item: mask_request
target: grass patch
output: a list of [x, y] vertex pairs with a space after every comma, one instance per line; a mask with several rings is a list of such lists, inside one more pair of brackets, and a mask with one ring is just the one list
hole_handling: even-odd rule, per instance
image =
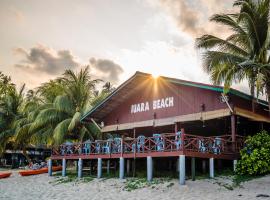
[[[148, 187], [152, 187], [150, 188], [154, 189], [156, 185], [161, 184], [167, 182], [171, 180], [170, 178], [156, 178], [152, 180], [154, 181], [149, 182], [144, 178], [130, 178], [128, 179], [127, 179], [125, 187], [124, 185], [124, 190], [128, 191], [132, 191], [138, 189]], [[175, 184], [173, 183], [169, 183], [169, 185], [167, 185], [168, 188], [173, 186]]]
[[89, 182], [93, 180], [95, 178], [92, 176], [90, 176], [86, 174], [83, 174], [83, 176], [80, 180], [77, 176], [77, 172], [73, 170], [66, 172], [66, 176], [64, 177], [62, 177], [62, 173], [60, 172], [56, 172], [55, 175], [56, 179], [53, 181], [49, 183], [51, 183], [55, 185], [67, 183], [74, 182], [74, 183], [85, 182]]

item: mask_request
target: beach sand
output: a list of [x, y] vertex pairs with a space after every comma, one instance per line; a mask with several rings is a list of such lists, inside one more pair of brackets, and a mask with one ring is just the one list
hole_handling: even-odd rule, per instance
[[223, 199], [227, 200], [248, 199], [270, 199], [270, 197], [255, 197], [260, 194], [270, 195], [270, 176], [255, 179], [244, 183], [239, 187], [232, 190], [227, 189], [221, 185], [231, 184], [231, 179], [229, 178], [221, 177], [213, 179], [205, 179], [193, 181], [190, 180], [186, 181], [186, 186], [180, 186], [176, 179], [168, 181], [164, 183], [154, 185], [143, 188], [130, 191], [125, 191], [126, 180], [120, 180], [116, 178], [108, 179], [95, 179], [89, 182], [78, 181], [56, 184], [58, 178], [55, 176], [49, 178], [47, 174], [25, 177], [20, 177], [16, 171], [13, 171], [13, 175], [9, 178], [0, 180], [0, 200], [42, 200], [63, 199], [67, 200], [71, 199], [76, 200], [84, 200], [88, 199], [95, 200], [117, 200], [125, 199], [138, 200], [149, 199], [158, 200], [166, 200], [175, 199], [179, 200], [183, 199], [188, 200], [202, 200]]

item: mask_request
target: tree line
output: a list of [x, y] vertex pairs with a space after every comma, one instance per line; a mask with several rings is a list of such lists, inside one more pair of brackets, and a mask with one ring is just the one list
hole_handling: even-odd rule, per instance
[[[71, 70], [66, 70], [62, 76], [44, 83], [35, 89], [26, 91], [24, 85], [18, 89], [9, 76], [7, 76], [0, 72], [0, 154], [4, 153], [6, 149], [21, 149], [30, 164], [31, 161], [25, 150], [31, 145], [42, 145], [46, 147], [60, 144], [67, 140], [78, 141], [82, 141], [89, 138], [96, 139], [100, 137], [99, 127], [94, 124], [80, 124], [81, 117], [94, 106], [104, 99], [104, 98], [115, 89], [110, 82], [102, 83], [102, 80], [92, 78], [89, 73], [89, 67], [84, 67], [77, 73]], [[103, 87], [99, 90], [96, 89], [98, 84], [103, 84]]]

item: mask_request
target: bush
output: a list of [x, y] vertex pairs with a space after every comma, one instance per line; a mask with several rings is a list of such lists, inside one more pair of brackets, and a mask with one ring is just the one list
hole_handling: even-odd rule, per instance
[[261, 175], [265, 174], [270, 173], [270, 136], [266, 131], [262, 131], [253, 136], [248, 136], [245, 143], [245, 147], [240, 151], [241, 159], [237, 164], [236, 173], [242, 175]]

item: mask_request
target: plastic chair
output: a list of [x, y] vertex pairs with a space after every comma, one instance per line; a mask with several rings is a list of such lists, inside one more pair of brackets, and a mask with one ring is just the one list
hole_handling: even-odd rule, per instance
[[86, 154], [90, 154], [91, 152], [91, 140], [88, 140], [84, 142], [83, 145], [83, 153]]
[[216, 154], [220, 154], [221, 152], [221, 148], [222, 142], [221, 138], [217, 137], [216, 137], [214, 141], [214, 143], [212, 147], [212, 149], [215, 155]]
[[163, 151], [164, 149], [164, 141], [161, 135], [162, 134], [153, 134], [153, 136], [155, 143], [155, 147], [156, 151]]
[[66, 154], [73, 154], [73, 143], [69, 142], [67, 142], [65, 143], [66, 149]]
[[206, 152], [207, 148], [206, 148], [203, 140], [201, 139], [198, 140], [199, 146], [199, 151], [202, 152]]
[[142, 136], [138, 136], [137, 141], [137, 152], [142, 152], [140, 151], [144, 152], [145, 138], [145, 136], [141, 135]]
[[119, 138], [114, 138], [113, 141], [114, 144], [112, 148], [112, 152], [115, 153], [120, 153], [121, 151], [121, 140], [123, 139]]
[[111, 151], [111, 147], [110, 149], [111, 145], [112, 139], [108, 139], [106, 143], [104, 144], [106, 145], [103, 145], [102, 149], [104, 153], [109, 154]]
[[176, 132], [175, 138], [175, 142], [176, 148], [178, 151], [180, 149], [182, 144], [181, 137], [182, 136], [181, 133], [182, 135], [181, 131], [177, 131], [179, 132]]
[[100, 141], [96, 140], [95, 141], [96, 145], [95, 148], [95, 152], [99, 154], [101, 153], [101, 146]]

